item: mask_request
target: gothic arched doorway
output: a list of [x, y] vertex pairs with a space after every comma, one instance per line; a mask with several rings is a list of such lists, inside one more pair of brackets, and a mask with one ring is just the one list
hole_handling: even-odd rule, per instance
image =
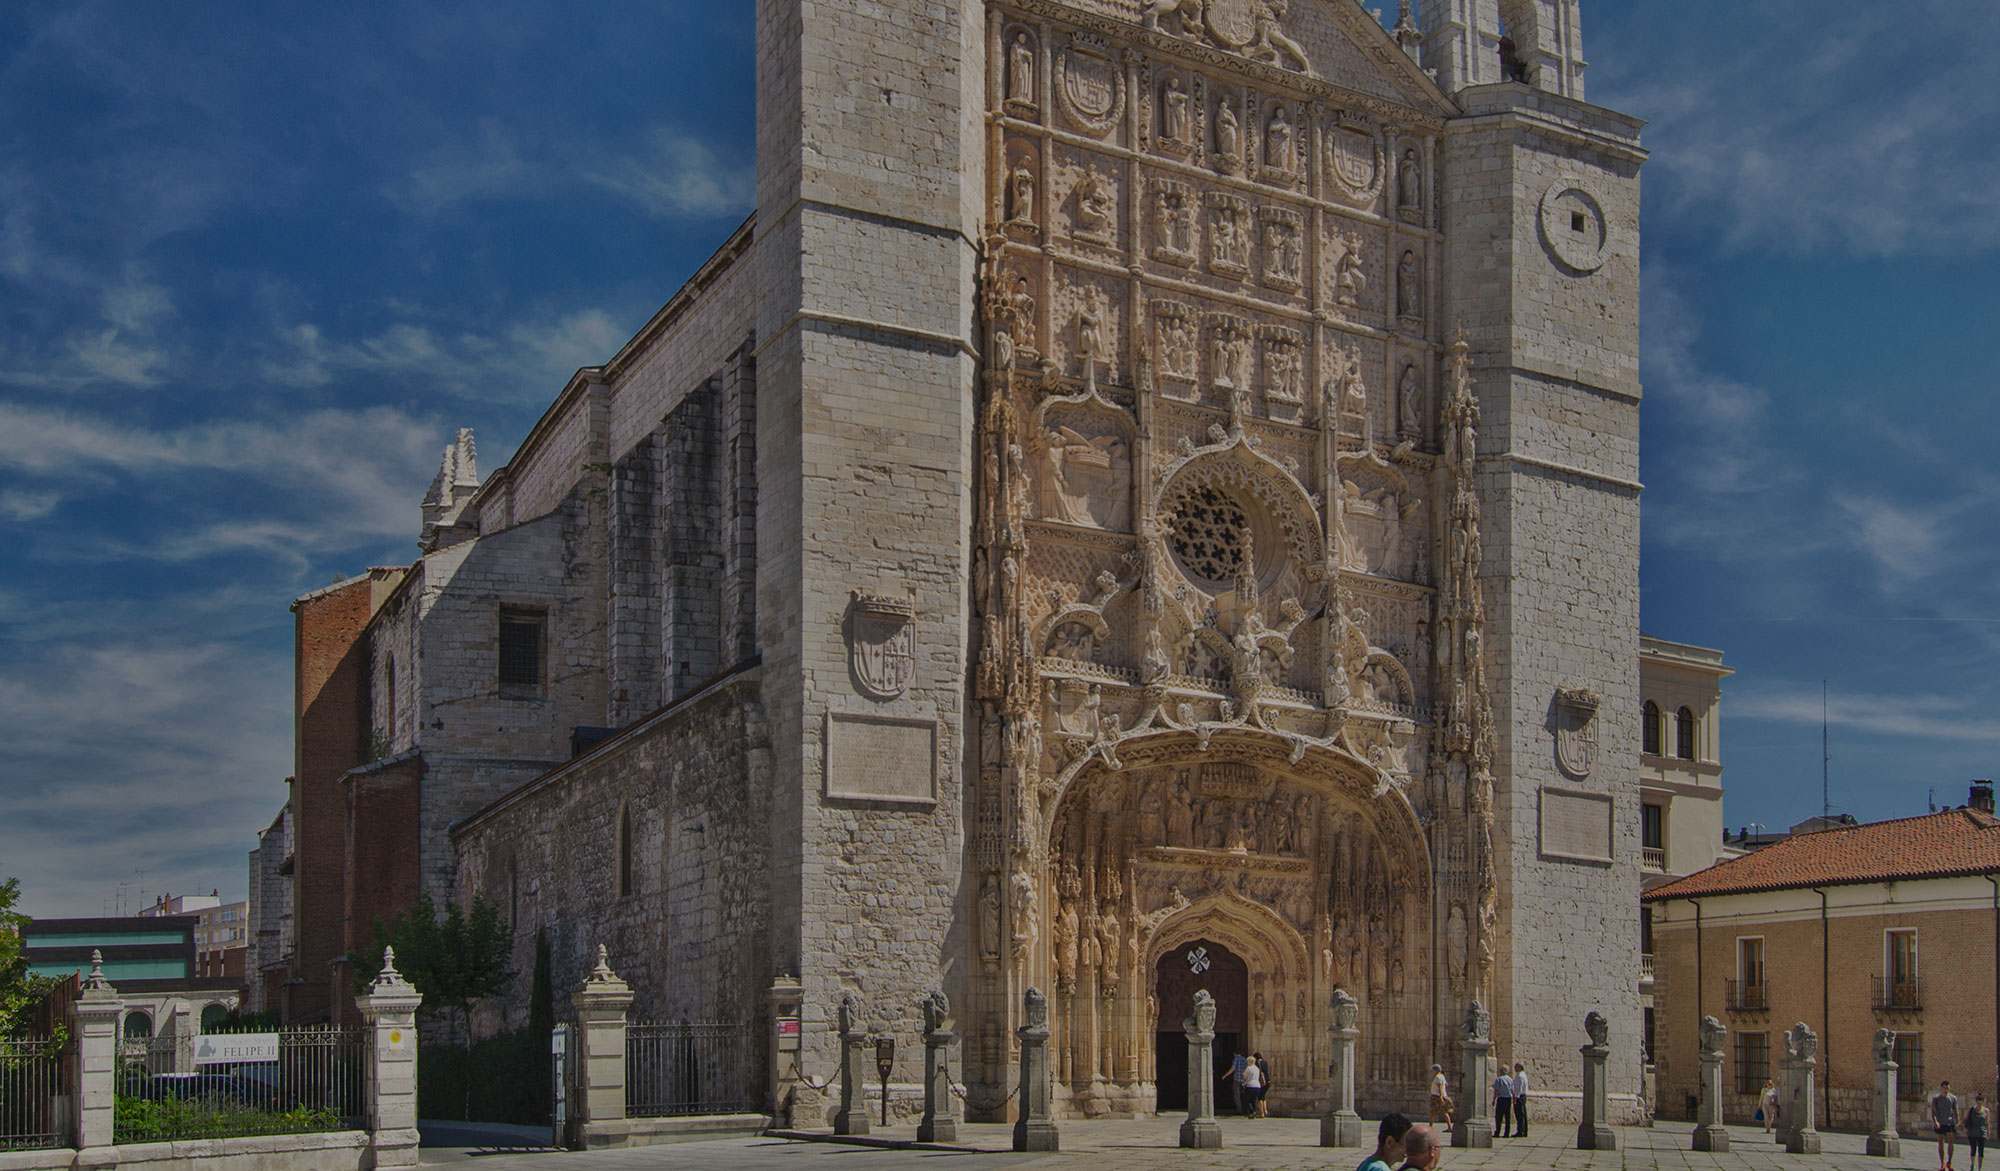
[[1205, 989], [1214, 997], [1217, 1009], [1213, 1053], [1219, 1110], [1233, 1104], [1223, 1079], [1230, 1073], [1233, 1055], [1244, 1045], [1248, 1019], [1249, 987], [1247, 962], [1224, 945], [1209, 939], [1198, 939], [1163, 953], [1156, 965], [1155, 986], [1158, 1008], [1156, 1043], [1157, 1109], [1161, 1112], [1187, 1109], [1187, 1047], [1182, 1026], [1192, 1011], [1195, 991]]

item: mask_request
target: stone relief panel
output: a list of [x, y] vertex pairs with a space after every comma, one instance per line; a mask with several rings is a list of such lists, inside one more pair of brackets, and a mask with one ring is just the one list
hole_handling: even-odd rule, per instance
[[1207, 136], [1205, 80], [1171, 68], [1160, 70], [1155, 94], [1156, 106], [1154, 121], [1156, 149], [1164, 154], [1181, 159], [1195, 158]]
[[1001, 177], [999, 218], [1010, 237], [1031, 241], [1039, 238], [1041, 199], [1041, 159], [1035, 145], [1025, 138], [1013, 137], [1006, 142], [1004, 154], [1005, 161]]
[[1075, 240], [1105, 248], [1116, 248], [1118, 232], [1118, 215], [1120, 204], [1118, 185], [1105, 169], [1079, 162], [1065, 168], [1063, 175], [1064, 189], [1060, 196], [1069, 236]]
[[1381, 240], [1379, 231], [1355, 225], [1335, 217], [1329, 217], [1321, 243], [1321, 275], [1323, 296], [1336, 312], [1350, 319], [1357, 320], [1379, 317], [1381, 310]]
[[1372, 459], [1343, 461], [1340, 480], [1341, 508], [1341, 569], [1406, 580], [1414, 575], [1417, 547], [1423, 538], [1422, 501], [1405, 476], [1393, 465]]
[[1054, 89], [1057, 105], [1069, 127], [1092, 137], [1106, 138], [1119, 128], [1125, 109], [1126, 87], [1109, 42], [1092, 34], [1078, 33], [1056, 56]]
[[1399, 323], [1406, 331], [1421, 332], [1426, 316], [1424, 259], [1420, 247], [1403, 248], [1396, 270], [1396, 304]]
[[1264, 104], [1260, 136], [1262, 141], [1258, 152], [1259, 174], [1264, 181], [1284, 186], [1297, 186], [1304, 171], [1303, 138], [1291, 106], [1281, 100]]
[[1325, 189], [1336, 201], [1361, 210], [1375, 210], [1380, 202], [1388, 175], [1383, 136], [1366, 120], [1353, 115], [1342, 114], [1329, 121], [1325, 128], [1325, 172], [1329, 180]]
[[1298, 330], [1280, 326], [1263, 326], [1259, 332], [1262, 342], [1263, 395], [1267, 417], [1295, 423], [1301, 419], [1305, 408], [1305, 351], [1303, 335]]
[[1205, 198], [1208, 233], [1207, 268], [1215, 274], [1239, 279], [1249, 275], [1253, 238], [1257, 228], [1250, 203], [1240, 197], [1218, 192], [1209, 192]]
[[1163, 392], [1181, 398], [1193, 397], [1193, 388], [1200, 371], [1199, 327], [1195, 309], [1185, 302], [1167, 299], [1154, 299], [1149, 306], [1154, 335], [1153, 367]]
[[1261, 255], [1261, 280], [1267, 286], [1294, 294], [1303, 287], [1305, 239], [1302, 214], [1295, 209], [1276, 207], [1259, 208]]
[[1132, 445], [1130, 427], [1105, 412], [1074, 407], [1049, 410], [1044, 417], [1039, 513], [1041, 519], [1120, 532], [1130, 532], [1132, 517]]
[[1310, 67], [1304, 48], [1290, 30], [1286, 0], [1157, 0], [1142, 0], [1141, 20], [1145, 27], [1293, 71], [1306, 72]]
[[1061, 371], [1076, 378], [1126, 386], [1126, 366], [1125, 287], [1112, 279], [1087, 275], [1065, 269], [1058, 278], [1063, 282], [1055, 304], [1056, 353]]
[[1153, 259], [1180, 266], [1193, 266], [1197, 260], [1197, 228], [1201, 197], [1189, 184], [1156, 178], [1149, 183], [1148, 193], [1152, 221], [1151, 252]]
[[1006, 57], [1003, 109], [1016, 117], [1035, 118], [1039, 111], [1038, 62], [1039, 39], [1033, 29], [1026, 25], [1008, 24], [1003, 31]]

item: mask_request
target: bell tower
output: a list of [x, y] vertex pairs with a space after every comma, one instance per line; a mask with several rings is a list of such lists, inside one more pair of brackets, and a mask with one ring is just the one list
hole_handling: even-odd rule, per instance
[[1580, 11], [1582, 0], [1499, 0], [1500, 17], [1505, 37], [1521, 72], [1520, 79], [1539, 89], [1579, 100], [1584, 100], [1583, 70], [1586, 64], [1581, 55]]

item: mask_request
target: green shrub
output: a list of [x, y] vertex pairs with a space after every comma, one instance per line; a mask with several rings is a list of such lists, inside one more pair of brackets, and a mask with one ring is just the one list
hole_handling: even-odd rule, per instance
[[328, 1109], [302, 1106], [284, 1112], [259, 1109], [239, 1103], [195, 1098], [142, 1099], [120, 1095], [115, 1101], [114, 1138], [118, 1143], [138, 1143], [200, 1138], [213, 1138], [337, 1131], [342, 1128], [340, 1118]]

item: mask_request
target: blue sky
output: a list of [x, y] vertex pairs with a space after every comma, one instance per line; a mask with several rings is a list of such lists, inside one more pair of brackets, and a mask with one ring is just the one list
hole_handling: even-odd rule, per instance
[[[358, 568], [412, 557], [420, 497], [454, 428], [477, 428], [484, 468], [497, 467], [574, 367], [608, 358], [749, 210], [754, 189], [751, 4], [51, 4], [0, 5], [0, 606], [0, 874], [20, 875], [32, 913], [95, 914], [145, 891], [244, 890], [244, 853], [281, 803], [290, 760], [290, 599]], [[2000, 311], [1992, 270], [2000, 235], [2000, 99], [1987, 56], [2000, 44], [2000, 5], [1809, 0], [1585, 3], [1590, 97], [1646, 119], [1644, 623], [1649, 633], [1725, 648], [1733, 665], [1723, 724], [1729, 823], [1787, 824], [1818, 809], [1820, 679], [1829, 680], [1835, 804], [1869, 819], [1923, 810], [1928, 787], [1961, 802], [1966, 778], [1997, 773], [1993, 511], [2000, 483], [1986, 456]]]

